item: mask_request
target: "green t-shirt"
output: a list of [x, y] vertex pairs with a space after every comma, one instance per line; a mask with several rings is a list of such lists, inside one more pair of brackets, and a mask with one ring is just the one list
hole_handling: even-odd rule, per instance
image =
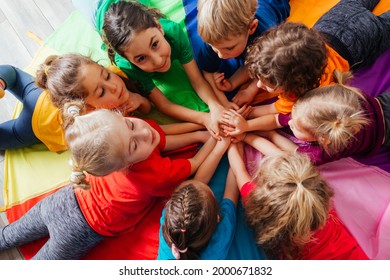
[[[191, 46], [188, 37], [183, 31], [179, 24], [168, 19], [160, 18], [159, 21], [164, 31], [164, 36], [171, 47], [171, 67], [166, 73], [152, 72], [145, 72], [133, 64], [125, 58], [117, 54], [115, 56], [115, 63], [119, 68], [135, 81], [140, 90], [144, 92], [150, 92], [153, 88], [157, 86], [169, 100], [177, 104], [199, 111], [209, 112], [208, 107], [199, 97], [193, 89], [189, 80], [181, 64], [186, 64], [190, 62], [194, 59]], [[97, 10], [96, 21], [97, 28], [101, 31], [103, 26], [104, 16], [110, 5], [123, 0], [105, 0]]]

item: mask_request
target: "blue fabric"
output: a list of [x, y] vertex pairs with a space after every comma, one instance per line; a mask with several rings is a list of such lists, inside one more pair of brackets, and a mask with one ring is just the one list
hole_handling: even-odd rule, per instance
[[0, 78], [6, 83], [6, 89], [16, 97], [19, 101], [23, 103], [23, 108], [19, 116], [15, 119], [10, 120], [0, 124], [0, 150], [21, 148], [37, 144], [42, 142], [35, 136], [32, 127], [32, 118], [38, 98], [43, 91], [35, 85], [34, 79], [32, 76], [18, 68], [8, 65], [0, 65]]
[[[218, 224], [216, 229], [211, 238], [208, 245], [201, 251], [200, 256], [200, 260], [223, 260], [227, 258], [228, 252], [234, 236], [236, 225], [236, 207], [233, 202], [229, 199], [224, 199], [220, 205], [220, 212], [222, 219]], [[166, 260], [175, 259], [168, 245], [164, 239], [162, 233], [162, 226], [164, 222], [165, 209], [164, 208], [160, 221], [161, 225], [159, 235], [159, 241], [158, 260]]]

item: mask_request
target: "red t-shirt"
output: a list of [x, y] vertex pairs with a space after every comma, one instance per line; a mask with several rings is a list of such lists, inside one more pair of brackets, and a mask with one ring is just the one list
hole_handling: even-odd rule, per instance
[[147, 121], [150, 125], [158, 131], [160, 135], [160, 142], [156, 148], [147, 159], [132, 166], [125, 171], [115, 172], [103, 177], [98, 177], [90, 175], [87, 178], [91, 186], [90, 190], [75, 189], [75, 194], [81, 209], [89, 225], [98, 233], [105, 236], [112, 236], [132, 231], [137, 223], [147, 214], [159, 197], [169, 197], [172, 193], [175, 187], [185, 180], [190, 176], [191, 168], [189, 160], [185, 159], [177, 159], [173, 160], [168, 157], [162, 157], [161, 152], [166, 143], [166, 138], [161, 128], [154, 121]]
[[[329, 260], [333, 259], [344, 260], [349, 260], [368, 259], [367, 255], [366, 255], [352, 235], [348, 231], [342, 223], [333, 209], [329, 213], [325, 226], [321, 229], [316, 231], [313, 235], [313, 240], [306, 244], [303, 249], [301, 259], [306, 260]], [[252, 182], [247, 182], [242, 187], [240, 192], [244, 202], [249, 193], [255, 188], [255, 184]]]

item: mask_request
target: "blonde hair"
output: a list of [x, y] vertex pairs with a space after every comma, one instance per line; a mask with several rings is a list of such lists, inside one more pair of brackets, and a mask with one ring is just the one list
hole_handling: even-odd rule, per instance
[[350, 72], [341, 73], [335, 69], [334, 77], [338, 84], [330, 85], [317, 88], [309, 91], [295, 103], [293, 110], [293, 117], [295, 124], [302, 129], [313, 135], [328, 155], [332, 156], [346, 148], [354, 137], [363, 127], [369, 123], [369, 119], [362, 106], [362, 103], [365, 99], [362, 93], [356, 88], [345, 85], [352, 76]]
[[[65, 137], [74, 160], [74, 169], [80, 172], [84, 171], [95, 176], [105, 176], [111, 173], [125, 168], [129, 165], [120, 148], [118, 137], [112, 137], [115, 132], [116, 124], [122, 117], [122, 114], [105, 109], [96, 110], [84, 115], [85, 109], [83, 103], [67, 103], [63, 110], [63, 114]], [[73, 106], [80, 107], [80, 114], [75, 113], [68, 109]], [[85, 188], [89, 187], [88, 183], [81, 179], [79, 186]]]
[[254, 19], [258, 4], [258, 0], [198, 0], [198, 14], [197, 18], [198, 22], [198, 33], [205, 42], [212, 44], [228, 38], [233, 35], [235, 36], [243, 34], [249, 30], [250, 24]]
[[318, 170], [312, 165], [307, 155], [295, 153], [293, 154], [281, 154], [277, 156], [264, 158], [260, 166], [254, 181], [256, 188], [251, 192], [245, 205], [245, 212], [248, 225], [254, 230], [257, 242], [268, 252], [283, 258], [298, 258], [304, 245], [312, 239], [312, 233], [325, 225], [331, 205], [331, 199], [333, 192], [321, 177]]
[[190, 180], [184, 182], [176, 189], [167, 203], [164, 222], [162, 229], [164, 238], [170, 247], [174, 244], [178, 249], [185, 252], [180, 254], [180, 259], [198, 259], [200, 250], [208, 243], [218, 223], [218, 204], [212, 192], [207, 190], [208, 186], [199, 181]]

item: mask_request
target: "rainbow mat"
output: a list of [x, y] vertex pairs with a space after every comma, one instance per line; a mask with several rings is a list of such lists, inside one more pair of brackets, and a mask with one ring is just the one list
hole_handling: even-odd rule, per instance
[[[390, 186], [390, 157], [385, 151], [374, 158], [361, 160], [347, 159], [349, 165], [338, 162], [324, 166], [323, 171], [336, 190], [335, 206], [344, 222], [369, 256], [375, 258], [390, 259], [388, 233], [390, 226], [390, 220], [387, 215], [387, 206], [390, 199], [390, 193], [385, 191], [385, 186]], [[8, 221], [13, 222], [41, 199], [66, 184], [71, 170], [67, 162], [70, 156], [68, 152], [58, 154], [50, 152], [42, 145], [36, 145], [31, 147], [12, 151], [6, 151], [5, 160], [4, 196], [5, 204], [0, 210], [6, 211]], [[103, 65], [109, 64], [106, 54], [100, 48], [102, 42], [96, 31], [91, 28], [78, 12], [74, 12], [43, 44], [27, 70], [34, 75], [37, 66], [49, 55], [75, 52], [88, 55]], [[87, 255], [85, 259], [155, 259], [157, 255], [159, 221], [163, 204], [155, 205], [150, 214], [139, 224], [134, 233], [113, 238], [108, 238]], [[150, 1], [141, 1], [158, 8], [169, 18], [180, 23], [184, 31], [188, 34], [195, 54], [198, 50], [200, 39], [196, 30], [196, 0], [152, 0]], [[228, 255], [229, 259], [265, 259], [261, 248], [256, 247], [252, 234], [244, 223], [243, 210], [239, 206], [239, 216], [235, 239]], [[390, 71], [386, 65], [390, 58], [390, 50], [380, 58], [374, 67], [358, 73], [360, 78], [355, 81], [371, 94], [376, 95], [383, 90], [390, 90]], [[291, 14], [288, 20], [302, 22], [310, 26], [324, 13], [332, 7], [339, 0], [290, 0]], [[180, 91], [186, 93], [187, 98], [178, 102], [196, 102], [202, 111], [207, 109], [197, 97], [183, 71], [178, 64], [165, 76], [167, 83], [160, 89], [170, 98], [174, 98], [171, 94]], [[218, 199], [222, 196], [228, 164], [226, 157], [222, 161], [210, 183]], [[42, 246], [42, 240], [21, 247], [21, 251], [27, 260]], [[390, 1], [382, 0], [374, 11], [380, 13], [390, 9]], [[154, 111], [149, 117], [163, 123], [173, 121]], [[15, 110], [15, 117], [20, 111], [20, 103]], [[362, 198], [362, 191], [368, 192], [373, 191]], [[370, 181], [361, 179], [369, 175]], [[348, 192], [355, 192], [356, 195], [349, 195]], [[360, 171], [352, 175], [352, 170]], [[355, 217], [364, 217], [362, 221]], [[364, 182], [357, 186], [357, 181]], [[373, 199], [378, 199], [378, 203]]]

